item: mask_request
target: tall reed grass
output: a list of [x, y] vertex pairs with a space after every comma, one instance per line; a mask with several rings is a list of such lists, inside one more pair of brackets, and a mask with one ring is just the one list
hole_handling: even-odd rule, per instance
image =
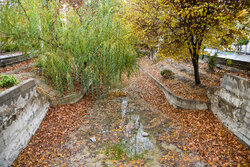
[[11, 6], [7, 4], [0, 8], [0, 36], [2, 41], [13, 40], [18, 43], [19, 50], [24, 51], [29, 51], [40, 56], [37, 63], [42, 70], [42, 74], [49, 80], [52, 81], [54, 87], [61, 92], [73, 91], [75, 82], [80, 83], [82, 89], [87, 88], [90, 82], [92, 82], [92, 88], [99, 88], [101, 84], [107, 87], [112, 83], [120, 79], [122, 73], [130, 74], [133, 70], [136, 62], [133, 36], [123, 17], [124, 11], [124, 4], [118, 0], [107, 0], [87, 1], [79, 10], [72, 7], [63, 5], [55, 1], [37, 0], [14, 0]]

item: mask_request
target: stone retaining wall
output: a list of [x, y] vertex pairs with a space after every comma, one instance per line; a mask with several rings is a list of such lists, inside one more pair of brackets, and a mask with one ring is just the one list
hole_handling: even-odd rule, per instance
[[232, 62], [232, 64], [228, 65], [227, 62], [228, 61], [224, 58], [222, 58], [218, 57], [217, 59], [217, 63], [219, 64], [226, 65], [239, 69], [244, 70], [250, 71], [250, 64], [249, 62], [245, 62], [236, 60], [231, 60]]
[[[224, 65], [228, 66], [242, 70], [245, 70], [250, 71], [250, 63], [248, 62], [241, 61], [235, 60], [233, 60], [229, 59], [233, 62], [229, 65], [227, 62], [227, 59], [221, 57], [217, 57], [217, 64], [220, 65]], [[205, 56], [205, 61], [208, 62], [208, 58], [209, 57]]]
[[32, 136], [38, 128], [45, 115], [47, 111], [49, 106], [49, 102], [44, 96], [37, 94], [36, 89], [36, 85], [34, 79], [28, 79], [18, 85], [4, 91], [0, 95], [0, 166], [5, 167], [10, 166], [17, 157], [21, 150], [25, 148], [29, 141]]
[[209, 92], [209, 97], [211, 101], [211, 108], [212, 112], [216, 115], [218, 119], [222, 121], [225, 126], [248, 145], [250, 146], [250, 83], [247, 79], [229, 74], [226, 74], [223, 79], [222, 85], [218, 89], [213, 92]]
[[[11, 65], [17, 63], [22, 62], [26, 60], [30, 59], [33, 57], [30, 55], [26, 55], [20, 52], [16, 52], [18, 53], [7, 54], [7, 52], [5, 55], [1, 55], [0, 58], [0, 67], [4, 67], [8, 65]], [[33, 56], [36, 57], [38, 56]]]
[[140, 67], [139, 67], [144, 73], [150, 77], [163, 92], [165, 94], [166, 98], [170, 104], [174, 106], [175, 107], [183, 109], [194, 110], [204, 110], [208, 109], [208, 104], [204, 102], [194, 100], [186, 99], [183, 98], [178, 96], [173, 93], [168, 89], [162, 85], [159, 81], [150, 74], [148, 73]]

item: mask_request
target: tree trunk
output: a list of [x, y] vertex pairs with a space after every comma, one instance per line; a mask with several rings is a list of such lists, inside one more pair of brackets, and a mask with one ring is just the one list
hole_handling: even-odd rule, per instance
[[198, 85], [202, 82], [200, 82], [199, 69], [199, 63], [198, 65], [199, 56], [197, 54], [193, 54], [192, 57], [192, 61], [194, 70], [195, 84]]

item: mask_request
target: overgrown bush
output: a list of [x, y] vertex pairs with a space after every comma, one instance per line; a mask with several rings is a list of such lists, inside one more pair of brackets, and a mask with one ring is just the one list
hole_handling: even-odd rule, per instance
[[170, 70], [169, 69], [165, 69], [161, 71], [160, 74], [161, 74], [163, 78], [168, 79], [172, 79], [174, 77], [174, 73]]
[[3, 75], [1, 76], [0, 77], [0, 87], [4, 88], [8, 88], [13, 86], [18, 83], [16, 78], [12, 75]]
[[56, 89], [62, 92], [73, 91], [75, 82], [79, 83], [84, 90], [92, 81], [92, 88], [99, 88], [101, 84], [107, 87], [113, 82], [119, 81], [122, 73], [130, 74], [134, 69], [136, 61], [136, 53], [133, 45], [134, 39], [129, 26], [123, 17], [124, 13], [124, 5], [122, 0], [108, 0], [88, 1], [79, 9], [64, 5], [55, 1], [37, 0], [24, 0], [20, 1], [13, 1], [11, 6], [7, 4], [0, 7], [0, 33], [3, 41], [12, 38], [20, 45], [19, 50], [32, 52], [36, 51], [40, 58], [37, 63], [37, 66], [42, 69], [42, 73], [53, 85]]
[[14, 40], [10, 40], [5, 42], [2, 42], [1, 38], [0, 40], [0, 51], [7, 52], [18, 51], [19, 49], [18, 50], [18, 45], [15, 41], [14, 43]]
[[226, 65], [230, 66], [231, 64], [232, 66], [232, 60], [230, 59], [226, 59]]
[[210, 72], [214, 72], [214, 67], [215, 67], [217, 63], [217, 60], [218, 56], [216, 52], [213, 56], [208, 56], [208, 64]]

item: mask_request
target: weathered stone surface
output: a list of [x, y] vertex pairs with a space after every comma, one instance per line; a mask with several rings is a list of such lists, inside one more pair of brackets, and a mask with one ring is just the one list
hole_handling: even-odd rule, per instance
[[221, 90], [220, 88], [220, 97], [227, 102], [238, 108], [239, 106], [240, 108], [243, 103], [243, 99], [239, 97], [236, 96], [230, 92], [222, 88]]
[[24, 61], [32, 58], [33, 57], [38, 57], [36, 56], [26, 55], [20, 52], [16, 52], [18, 53], [6, 53], [6, 54], [1, 56], [0, 59], [0, 67], [4, 67], [8, 65], [10, 65]]
[[23, 148], [25, 148], [33, 134], [34, 134], [44, 117], [48, 109], [49, 105], [48, 100], [43, 96], [39, 95], [36, 91], [36, 87], [35, 83], [33, 79], [29, 79], [3, 92], [0, 95], [0, 167], [10, 166], [15, 159]]
[[231, 131], [248, 145], [250, 145], [250, 118], [250, 84], [248, 80], [244, 78], [232, 75], [226, 74], [224, 77], [220, 88], [219, 88], [213, 93], [210, 92], [208, 97], [210, 98], [211, 102], [211, 110], [224, 124]]
[[243, 98], [247, 98], [250, 99], [250, 84], [246, 78], [238, 77], [240, 76], [235, 76], [230, 74], [226, 74], [223, 79], [223, 81], [221, 85], [222, 88], [224, 88], [233, 94], [237, 96], [239, 96]]

